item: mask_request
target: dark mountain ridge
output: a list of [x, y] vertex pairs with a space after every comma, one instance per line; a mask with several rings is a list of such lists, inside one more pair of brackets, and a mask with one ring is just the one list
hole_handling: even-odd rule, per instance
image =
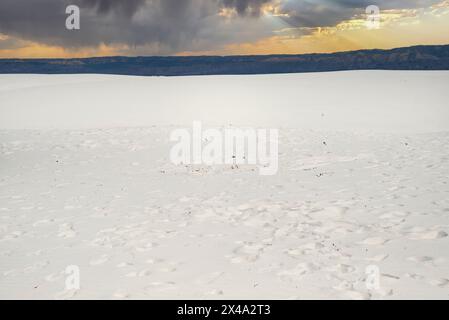
[[272, 55], [218, 56], [168, 56], [128, 57], [123, 56], [67, 59], [0, 59], [0, 74], [7, 74], [106, 74], [152, 76], [218, 75], [235, 74], [261, 74], [315, 72], [352, 70], [449, 70], [449, 45], [438, 45], [434, 46], [417, 46], [384, 50], [377, 49], [342, 52], [327, 54]]

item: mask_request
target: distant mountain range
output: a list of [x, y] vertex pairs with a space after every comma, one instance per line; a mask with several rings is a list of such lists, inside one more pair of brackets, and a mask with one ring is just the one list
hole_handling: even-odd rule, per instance
[[106, 57], [75, 59], [0, 59], [0, 73], [5, 74], [29, 73], [36, 74], [107, 74], [153, 76], [217, 75], [232, 74], [259, 74], [316, 72], [350, 70], [449, 70], [449, 45], [439, 45], [437, 46], [418, 46], [385, 50], [365, 50], [327, 54], [275, 55], [225, 56], [191, 56], [183, 57], [175, 56], [163, 57], [159, 56], [141, 57]]

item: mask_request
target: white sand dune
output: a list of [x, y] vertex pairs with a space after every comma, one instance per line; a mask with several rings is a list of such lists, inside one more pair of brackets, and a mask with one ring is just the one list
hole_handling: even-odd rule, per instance
[[303, 74], [238, 76], [158, 77], [133, 77], [94, 75], [1, 75], [0, 80], [1, 115], [0, 120], [0, 129], [70, 129], [128, 127], [158, 125], [191, 125], [193, 120], [200, 120], [211, 125], [220, 125], [224, 124], [285, 127], [318, 130], [342, 130], [351, 132], [362, 130], [385, 132], [435, 132], [448, 130], [449, 109], [447, 105], [449, 72], [443, 71], [424, 72], [396, 71], [358, 71]]
[[[311, 74], [153, 78], [89, 75], [0, 75], [0, 298], [63, 299], [131, 299], [183, 298], [202, 299], [235, 298], [350, 299], [449, 298], [449, 72], [412, 72], [365, 71]], [[195, 119], [210, 125], [244, 125], [279, 129], [279, 173], [274, 176], [259, 176], [252, 166], [174, 166], [169, 160], [170, 132], [180, 126], [190, 127]], [[66, 266], [79, 266], [81, 290], [65, 290]], [[366, 284], [371, 267], [379, 268], [380, 286], [377, 290]]]

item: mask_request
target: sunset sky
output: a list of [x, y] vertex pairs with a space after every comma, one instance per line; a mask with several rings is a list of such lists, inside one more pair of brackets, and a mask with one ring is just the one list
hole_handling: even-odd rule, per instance
[[[367, 48], [389, 48], [423, 44], [449, 44], [449, 0], [236, 0], [0, 0], [0, 58], [59, 58], [122, 55], [206, 55], [263, 54], [284, 54], [343, 51]], [[80, 30], [67, 30], [65, 24], [67, 16], [66, 7], [72, 4], [80, 6]], [[370, 4], [380, 7], [380, 25], [378, 29], [368, 28], [366, 10]]]

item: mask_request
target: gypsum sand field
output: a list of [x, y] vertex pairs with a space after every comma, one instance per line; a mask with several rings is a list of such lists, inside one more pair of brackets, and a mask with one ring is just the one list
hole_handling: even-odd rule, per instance
[[[116, 299], [198, 298], [211, 299], [223, 298], [364, 299], [432, 298], [445, 299], [449, 298], [449, 199], [448, 174], [449, 142], [447, 72], [342, 72], [338, 73], [266, 76], [158, 78], [99, 76], [0, 76], [0, 298], [65, 299], [95, 298]], [[169, 162], [170, 132], [181, 125], [188, 128], [196, 118], [217, 126], [231, 123], [279, 128], [279, 172], [276, 176], [261, 177], [253, 166], [175, 166]], [[81, 273], [81, 290], [65, 290], [65, 267], [78, 265]], [[366, 287], [368, 266], [378, 266], [380, 273], [380, 289], [375, 291]], [[373, 86], [381, 93], [376, 99], [369, 99]], [[229, 94], [217, 99], [223, 90]]]

